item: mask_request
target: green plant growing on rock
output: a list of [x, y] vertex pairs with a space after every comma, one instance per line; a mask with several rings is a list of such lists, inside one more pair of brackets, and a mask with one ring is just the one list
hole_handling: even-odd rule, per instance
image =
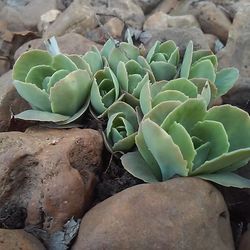
[[[196, 176], [225, 186], [246, 187], [250, 187], [250, 181], [231, 172], [245, 165], [250, 159], [250, 119], [248, 114], [240, 109], [229, 105], [224, 105], [211, 108], [207, 111], [204, 99], [190, 98], [184, 102], [178, 101], [165, 101], [155, 106], [143, 119], [140, 125], [138, 133], [135, 138], [136, 145], [138, 150], [134, 152], [127, 153], [121, 157], [122, 163], [126, 170], [135, 176], [147, 182], [164, 181], [177, 176]], [[239, 134], [239, 125], [241, 132]]]
[[51, 53], [41, 50], [33, 50], [26, 52], [19, 57], [13, 68], [13, 74], [14, 84], [18, 92], [24, 99], [30, 103], [32, 110], [25, 111], [15, 116], [17, 118], [27, 120], [32, 120], [50, 122], [54, 122], [60, 124], [67, 124], [72, 122], [79, 118], [87, 109], [90, 101], [89, 96], [92, 83], [92, 79], [91, 76], [87, 70], [77, 66], [82, 62], [80, 56], [68, 56], [61, 53], [57, 50], [57, 45], [52, 39], [53, 45], [50, 49]]

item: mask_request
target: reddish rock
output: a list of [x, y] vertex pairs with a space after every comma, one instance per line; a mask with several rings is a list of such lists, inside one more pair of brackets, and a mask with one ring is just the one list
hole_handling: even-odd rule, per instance
[[0, 229], [0, 249], [5, 250], [45, 250], [45, 248], [40, 241], [30, 234], [22, 230], [12, 230]]
[[144, 184], [129, 188], [100, 203], [94, 207], [83, 217], [80, 228], [77, 240], [71, 249], [76, 250], [122, 249], [132, 249], [145, 250], [149, 249], [188, 250], [233, 250], [234, 248], [228, 210], [221, 194], [210, 184], [197, 178], [178, 178], [170, 180], [166, 182], [153, 184]]
[[5, 163], [0, 165], [0, 208], [8, 207], [14, 204], [17, 208], [25, 208], [27, 212], [26, 225], [36, 225], [51, 232], [61, 229], [64, 223], [73, 216], [80, 218], [89, 206], [92, 196], [96, 180], [95, 171], [100, 170], [102, 149], [102, 137], [97, 131], [89, 129], [71, 129], [67, 130], [63, 129], [29, 128], [26, 133], [14, 132], [0, 133], [0, 162]]

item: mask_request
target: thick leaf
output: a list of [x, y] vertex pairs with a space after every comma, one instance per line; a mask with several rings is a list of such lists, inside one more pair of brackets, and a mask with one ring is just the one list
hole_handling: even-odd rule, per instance
[[134, 109], [128, 104], [124, 102], [120, 101], [117, 101], [109, 108], [108, 113], [108, 117], [116, 113], [122, 112], [124, 116], [133, 126], [133, 127], [137, 129], [138, 127], [138, 125], [136, 113]]
[[72, 116], [83, 106], [87, 99], [91, 88], [92, 81], [87, 71], [85, 70], [76, 70], [67, 75], [66, 77], [58, 81], [50, 90], [50, 97], [52, 110], [53, 112], [65, 115]]
[[167, 56], [169, 59], [172, 54], [176, 49], [176, 45], [174, 41], [173, 40], [169, 40], [165, 42], [160, 45], [158, 51], [159, 53], [163, 53], [167, 55]]
[[209, 60], [213, 65], [214, 69], [216, 70], [218, 66], [218, 63], [217, 56], [213, 54], [211, 55], [209, 55], [201, 58], [191, 65], [194, 66], [200, 62], [205, 60]]
[[151, 170], [151, 171], [155, 177], [159, 180], [163, 180], [162, 179], [161, 171], [158, 164], [156, 160], [152, 154], [149, 150], [145, 142], [144, 137], [142, 132], [142, 128], [140, 125], [138, 132], [138, 133], [135, 138], [135, 142], [138, 149], [142, 157], [146, 162]]
[[237, 80], [239, 76], [239, 72], [238, 69], [234, 68], [226, 68], [216, 73], [215, 85], [217, 86], [218, 90], [218, 96], [221, 96], [227, 93], [233, 86]]
[[199, 167], [205, 162], [208, 157], [208, 156], [210, 149], [210, 145], [211, 143], [209, 142], [207, 142], [203, 144], [196, 149], [197, 154], [196, 155], [193, 161], [193, 167], [192, 171], [193, 171]]
[[144, 85], [147, 85], [145, 84], [150, 83], [148, 74], [146, 74], [141, 81], [139, 81], [137, 85], [134, 89], [132, 93], [132, 95], [136, 97], [137, 98], [141, 97], [140, 96], [141, 91]]
[[126, 154], [121, 157], [121, 161], [124, 168], [130, 173], [137, 178], [142, 179], [143, 181], [151, 183], [152, 182], [156, 182], [161, 181], [161, 178], [157, 178], [151, 170], [150, 166], [145, 161], [141, 156], [139, 152], [135, 151], [137, 152], [131, 152]]
[[190, 41], [187, 46], [184, 56], [183, 61], [181, 66], [180, 77], [183, 78], [189, 78], [189, 74], [192, 61], [193, 47], [193, 43], [194, 42]]
[[150, 87], [150, 83], [149, 81], [145, 84], [144, 85], [141, 90], [139, 101], [140, 101], [140, 106], [142, 111], [144, 115], [148, 113], [152, 108], [152, 103], [151, 105], [152, 99]]
[[196, 176], [199, 177], [205, 180], [214, 182], [220, 185], [228, 187], [246, 188], [250, 188], [250, 180], [233, 173], [226, 172], [224, 173], [210, 174], [204, 175], [200, 175]]
[[153, 121], [159, 125], [161, 125], [166, 118], [174, 109], [178, 107], [181, 103], [180, 101], [165, 101], [163, 102], [162, 102], [157, 105], [144, 116], [145, 119], [149, 118], [149, 119]]
[[185, 102], [188, 98], [188, 96], [187, 96], [181, 92], [176, 90], [166, 90], [161, 92], [157, 95], [155, 97], [153, 100], [152, 105], [154, 107], [162, 102], [167, 101], [176, 101]]
[[157, 51], [158, 51], [160, 44], [159, 40], [158, 42], [157, 40], [153, 46], [152, 46], [147, 55], [146, 59], [148, 63], [151, 63], [152, 59], [152, 58]]
[[177, 90], [183, 93], [187, 96], [191, 98], [197, 97], [198, 91], [197, 92], [197, 87], [190, 81], [188, 79], [182, 78], [178, 78], [180, 79], [175, 79], [168, 82], [162, 89], [162, 91], [167, 90]]
[[107, 40], [103, 47], [101, 51], [101, 55], [108, 59], [109, 56], [113, 48], [115, 48], [116, 45], [114, 40], [112, 39], [108, 39], [110, 40]]
[[191, 130], [195, 124], [199, 121], [203, 120], [205, 116], [206, 108], [205, 102], [203, 100], [195, 99], [190, 99], [180, 105], [175, 109], [166, 117], [161, 126], [167, 132], [170, 127], [175, 122], [182, 124], [186, 130], [187, 130], [189, 134]]
[[41, 89], [43, 88], [43, 82], [45, 78], [49, 76], [50, 77], [55, 71], [51, 66], [47, 65], [39, 65], [31, 68], [27, 75], [25, 79], [25, 82], [29, 83], [33, 83], [34, 84]]
[[246, 148], [244, 149], [236, 150], [222, 155], [209, 161], [207, 161], [202, 165], [200, 167], [193, 171], [192, 175], [205, 174], [210, 174], [215, 173], [219, 171], [223, 171], [227, 167], [238, 162], [245, 161], [249, 161], [250, 159], [250, 148]]
[[152, 62], [150, 65], [153, 72], [156, 80], [159, 81], [164, 80], [168, 80], [172, 79], [175, 75], [177, 71], [175, 66], [166, 62]]
[[211, 50], [197, 50], [199, 51], [194, 51], [192, 55], [192, 64], [199, 60], [200, 59], [214, 54], [213, 53]]
[[81, 56], [74, 54], [72, 55], [67, 55], [68, 58], [76, 65], [78, 69], [87, 70], [89, 70], [89, 74], [90, 72], [91, 74], [91, 70], [88, 69], [90, 69], [89, 65], [87, 65], [87, 64], [81, 57]]
[[47, 90], [48, 94], [50, 92], [50, 88], [54, 86], [56, 82], [57, 82], [67, 76], [70, 72], [67, 70], [59, 70], [55, 72], [51, 77], [47, 85]]
[[124, 61], [123, 63], [122, 61], [118, 63], [117, 70], [117, 77], [120, 84], [121, 89], [128, 92], [128, 75], [126, 67]]
[[112, 149], [113, 149], [114, 152], [127, 152], [129, 151], [134, 147], [135, 143], [135, 137], [137, 133], [137, 132], [134, 133], [126, 137], [114, 144]]
[[165, 132], [160, 126], [148, 119], [141, 122], [142, 127], [142, 131], [145, 142], [149, 150], [157, 162], [161, 170], [163, 180], [167, 180], [175, 175], [186, 176], [188, 175], [187, 162], [183, 158], [180, 148], [174, 143], [170, 135]]
[[175, 122], [170, 128], [168, 132], [168, 133], [171, 137], [173, 141], [180, 149], [183, 157], [187, 162], [188, 163], [187, 166], [190, 172], [191, 170], [192, 172], [192, 167], [193, 163], [192, 163], [196, 154], [196, 152], [195, 150], [190, 136], [186, 130], [182, 125]]
[[140, 54], [139, 48], [133, 45], [128, 43], [122, 42], [121, 44], [120, 42], [119, 48], [123, 51], [124, 51], [125, 54], [128, 59], [131, 59], [136, 60], [137, 58]]
[[198, 63], [191, 67], [189, 76], [190, 80], [192, 78], [204, 78], [209, 80], [213, 82], [214, 82], [216, 77], [215, 72], [213, 65], [210, 60], [205, 60]]
[[91, 104], [95, 111], [98, 115], [102, 114], [106, 109], [106, 108], [103, 102], [102, 101], [102, 97], [99, 91], [99, 89], [98, 85], [96, 81], [96, 79], [94, 79], [91, 89], [90, 96]]
[[226, 132], [222, 124], [216, 121], [206, 120], [205, 121], [199, 122], [195, 125], [191, 132], [192, 135], [200, 139], [205, 142], [210, 142], [210, 148], [209, 153], [206, 160], [210, 160], [219, 156], [223, 154], [224, 153], [228, 152], [229, 146], [228, 137]]
[[229, 105], [220, 105], [222, 106], [212, 107], [207, 113], [205, 119], [208, 120], [214, 120], [222, 123], [226, 131], [230, 145], [229, 151], [238, 150], [236, 149], [246, 148], [250, 147], [250, 118], [247, 112], [244, 111], [236, 107]]
[[120, 48], [114, 47], [109, 56], [108, 61], [112, 70], [116, 73], [117, 71], [117, 66], [119, 63], [121, 61], [125, 63], [129, 60], [124, 51]]
[[13, 79], [16, 80], [23, 81], [24, 83], [27, 74], [30, 70], [33, 67], [39, 65], [51, 65], [52, 63], [52, 57], [48, 52], [41, 50], [32, 50], [24, 53], [18, 58], [14, 66], [13, 67]]
[[208, 81], [207, 81], [202, 90], [200, 95], [206, 103], [208, 107], [209, 103], [210, 105], [211, 97], [211, 89]]
[[94, 74], [99, 70], [103, 68], [103, 63], [101, 55], [99, 53], [92, 51], [88, 51], [83, 57], [83, 58], [89, 65], [91, 69], [92, 74]]
[[27, 110], [23, 112], [16, 115], [15, 116], [16, 119], [29, 120], [37, 121], [50, 122], [59, 122], [64, 121], [68, 119], [69, 119], [69, 117], [54, 113], [44, 111], [34, 110]]
[[53, 68], [57, 69], [55, 70], [60, 70], [62, 69], [67, 70], [71, 72], [76, 70], [78, 69], [76, 65], [70, 58], [63, 54], [59, 54], [57, 55], [53, 58], [53, 62], [52, 64]]
[[39, 88], [34, 84], [30, 83], [26, 83], [19, 81], [15, 80], [13, 84], [15, 85], [17, 91], [21, 97], [22, 97], [32, 105], [41, 110], [50, 112], [51, 110], [51, 104], [49, 99], [49, 95], [44, 91], [46, 90], [42, 90]]
[[147, 61], [143, 56], [139, 56], [137, 59], [137, 62], [144, 68], [150, 71], [151, 71], [151, 69], [150, 65]]
[[173, 52], [169, 58], [168, 63], [172, 64], [176, 66], [179, 64], [180, 57], [179, 48], [176, 48], [174, 52]]

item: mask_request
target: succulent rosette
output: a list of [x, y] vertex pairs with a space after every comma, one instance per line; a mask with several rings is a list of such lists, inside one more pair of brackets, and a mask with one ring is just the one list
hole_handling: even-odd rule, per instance
[[113, 72], [109, 67], [105, 67], [104, 69], [100, 70], [98, 70], [94, 76], [94, 80], [92, 85], [90, 97], [91, 101], [91, 105], [93, 110], [93, 113], [98, 115], [99, 116], [105, 115], [108, 108], [119, 98], [120, 94], [120, 90], [119, 83], [117, 78]]
[[[32, 110], [27, 110], [15, 116], [17, 118], [27, 120], [33, 120], [58, 123], [63, 124], [71, 123], [82, 115], [88, 107], [89, 103], [89, 95], [92, 83], [92, 79], [87, 70], [78, 67], [76, 63], [69, 56], [59, 53], [53, 56], [46, 51], [40, 50], [32, 50], [22, 54], [16, 62], [13, 68], [13, 74], [14, 84], [18, 92], [24, 99], [30, 103]], [[72, 56], [75, 58], [78, 56]]]
[[196, 176], [226, 186], [232, 186], [241, 188], [246, 187], [250, 187], [250, 180], [244, 178], [232, 172], [245, 165], [250, 159], [250, 116], [244, 111], [230, 105], [215, 106], [207, 111], [204, 99], [190, 98], [184, 102], [178, 101], [165, 101], [157, 105], [145, 116], [140, 125], [135, 140], [138, 151], [127, 153], [121, 157], [122, 163], [126, 170], [136, 177], [148, 182], [164, 181], [177, 176]]
[[217, 91], [217, 97], [223, 95], [229, 91], [233, 86], [237, 80], [239, 76], [239, 71], [235, 68], [231, 67], [227, 68], [217, 71], [218, 65], [217, 57], [213, 53], [212, 51], [208, 50], [203, 50], [193, 51], [193, 43], [194, 42], [190, 41], [186, 49], [183, 60], [180, 70], [180, 78], [187, 78], [192, 80], [203, 79], [207, 80], [215, 84]]
[[169, 80], [174, 78], [177, 74], [177, 70], [180, 58], [179, 49], [176, 45], [174, 41], [170, 40], [163, 43], [160, 43], [158, 40], [154, 45], [149, 51], [147, 55], [146, 59], [149, 64], [154, 75], [156, 80], [158, 81], [163, 80]]
[[162, 81], [152, 84], [146, 83], [143, 87], [140, 94], [140, 107], [143, 114], [145, 115], [157, 105], [165, 101], [178, 101], [183, 102], [191, 98], [203, 98], [208, 106], [214, 98], [216, 94], [216, 86], [212, 83], [208, 81], [200, 79], [193, 82], [185, 78], [180, 78], [169, 81]]
[[105, 142], [111, 152], [127, 152], [133, 148], [135, 144], [135, 137], [137, 133], [138, 129], [138, 121], [136, 112], [130, 105], [126, 103], [121, 101], [117, 101], [108, 111], [108, 120], [107, 127], [105, 133], [106, 138]]

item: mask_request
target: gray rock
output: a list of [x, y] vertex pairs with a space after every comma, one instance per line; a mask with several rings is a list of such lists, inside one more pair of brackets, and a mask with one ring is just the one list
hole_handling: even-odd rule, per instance
[[161, 0], [134, 0], [136, 4], [138, 4], [142, 9], [144, 13], [144, 14], [148, 14], [149, 13], [161, 2], [163, 1]]
[[232, 250], [234, 249], [228, 211], [222, 195], [210, 184], [197, 178], [177, 178], [166, 182], [153, 184], [144, 184], [129, 188], [100, 203], [94, 207], [83, 217], [76, 243], [73, 245], [72, 250], [92, 250], [107, 249], [112, 250], [119, 249], [123, 250], [127, 249], [150, 250], [157, 249], [180, 250]]

